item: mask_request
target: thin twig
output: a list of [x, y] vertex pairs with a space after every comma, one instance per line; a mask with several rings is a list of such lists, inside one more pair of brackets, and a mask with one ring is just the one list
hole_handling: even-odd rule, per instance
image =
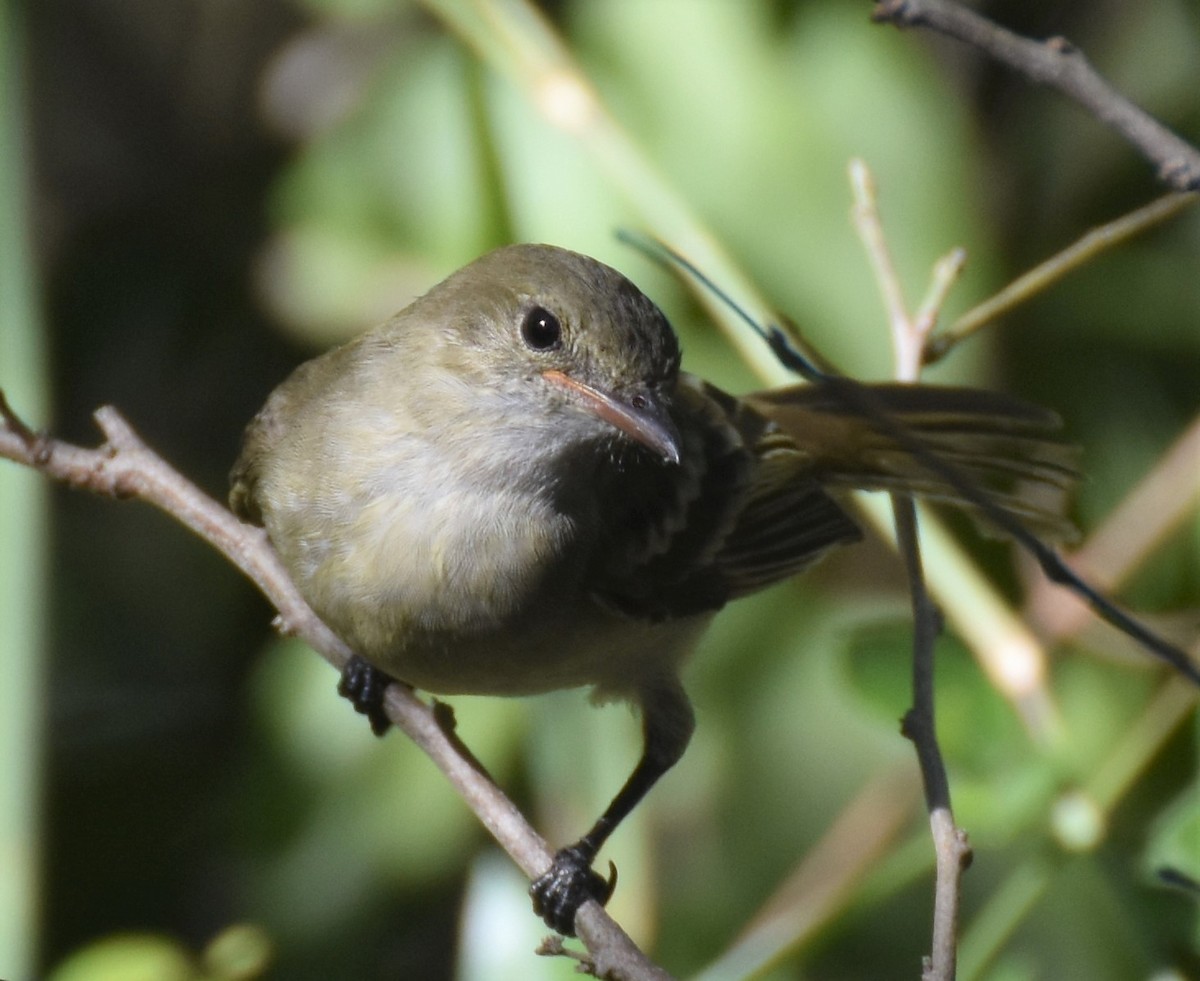
[[[1079, 102], [1101, 121], [1114, 128], [1157, 165], [1159, 178], [1179, 191], [1200, 191], [1200, 152], [1176, 136], [1110, 86], [1093, 70], [1081, 53], [1063, 38], [1053, 38], [1043, 43], [1023, 38], [948, 0], [877, 0], [873, 19], [902, 27], [922, 25], [973, 45], [1020, 70], [1035, 81], [1053, 85]], [[1182, 650], [1113, 603], [1043, 543], [1017, 523], [1003, 523], [1004, 530], [1036, 558], [1048, 580], [1068, 587], [1099, 616], [1200, 685], [1200, 668]], [[1156, 205], [1150, 205], [1150, 217], [1155, 217]], [[1168, 211], [1175, 203], [1163, 205]]]
[[907, 308], [902, 289], [877, 211], [876, 185], [872, 174], [864, 161], [856, 158], [850, 161], [848, 167], [853, 194], [852, 218], [873, 270], [876, 283], [882, 295], [893, 341], [896, 362], [902, 380], [911, 357], [905, 348], [911, 334]]
[[[262, 530], [245, 524], [175, 470], [148, 447], [113, 407], [101, 407], [94, 416], [107, 441], [97, 448], [83, 448], [34, 432], [15, 414], [0, 391], [0, 456], [32, 468], [66, 485], [119, 499], [139, 499], [160, 508], [221, 552], [257, 585], [278, 611], [280, 630], [300, 637], [338, 670], [346, 663], [352, 652], [312, 611], [297, 591]], [[531, 879], [548, 869], [552, 857], [547, 845], [477, 763], [459, 753], [434, 711], [407, 687], [396, 683], [387, 688], [386, 706], [389, 718], [429, 756], [495, 839]], [[580, 910], [576, 926], [600, 977], [633, 981], [670, 981], [670, 976], [648, 960], [600, 906], [593, 901]]]
[[[1200, 504], [1200, 417], [1197, 417], [1166, 451], [1156, 463], [1070, 558], [1071, 564], [1085, 571], [1106, 589], [1113, 589], [1130, 576]], [[1025, 612], [1051, 640], [1057, 641], [1075, 633], [1092, 620], [1085, 603], [1056, 589], [1040, 576], [1030, 584]]]
[[922, 974], [923, 981], [952, 981], [956, 973], [958, 924], [961, 892], [961, 875], [970, 862], [971, 852], [966, 833], [956, 825], [951, 804], [949, 782], [936, 734], [934, 674], [934, 648], [940, 628], [940, 614], [930, 598], [923, 579], [915, 508], [911, 497], [893, 493], [892, 501], [900, 553], [904, 560], [912, 604], [914, 625], [912, 682], [913, 686], [913, 704], [902, 720], [901, 732], [914, 744], [921, 771], [936, 860], [933, 931], [931, 953], [925, 961]]
[[[958, 919], [962, 873], [971, 858], [966, 835], [954, 822], [949, 784], [936, 732], [934, 675], [936, 639], [941, 629], [941, 616], [928, 591], [923, 574], [915, 505], [910, 494], [892, 493], [891, 498], [899, 552], [904, 563], [912, 604], [914, 626], [912, 672], [913, 704], [902, 720], [902, 733], [913, 742], [921, 771], [936, 859], [933, 936], [930, 955], [924, 960], [922, 981], [952, 981], [956, 972]], [[934, 278], [918, 317], [909, 316], [879, 217], [874, 181], [866, 164], [856, 159], [849, 165], [855, 200], [853, 219], [867, 252], [886, 305], [896, 353], [896, 377], [914, 383], [919, 377], [926, 340], [936, 323], [939, 310], [965, 259], [959, 249], [936, 264]]]
[[1050, 85], [1082, 105], [1098, 120], [1116, 131], [1155, 166], [1157, 178], [1176, 191], [1200, 190], [1200, 152], [1108, 84], [1090, 64], [1081, 51], [1063, 37], [1053, 37], [1041, 42], [1024, 38], [949, 0], [877, 0], [872, 19], [902, 27], [925, 27], [967, 43], [1018, 70], [1035, 83]]
[[[915, 359], [913, 381], [927, 360], [926, 355], [932, 334], [950, 291], [961, 275], [967, 259], [966, 249], [957, 246], [935, 263], [932, 279], [926, 295], [913, 320], [914, 334], [923, 341], [919, 359]], [[898, 359], [898, 369], [908, 363]]]
[[925, 348], [924, 363], [931, 364], [943, 358], [960, 342], [1046, 289], [1100, 254], [1164, 221], [1200, 200], [1200, 194], [1193, 192], [1171, 192], [1119, 218], [1090, 230], [1072, 244], [1015, 279], [992, 297], [961, 315], [949, 328], [930, 339]]

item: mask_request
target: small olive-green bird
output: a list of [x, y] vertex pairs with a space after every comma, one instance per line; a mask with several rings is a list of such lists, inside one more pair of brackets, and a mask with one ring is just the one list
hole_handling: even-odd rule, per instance
[[[359, 654], [342, 679], [378, 732], [387, 727], [378, 696], [391, 678], [429, 692], [519, 695], [590, 685], [601, 699], [629, 699], [641, 707], [644, 753], [629, 779], [589, 833], [564, 850], [531, 889], [535, 908], [552, 928], [572, 935], [575, 912], [589, 898], [605, 903], [613, 886], [590, 867], [607, 836], [686, 749], [694, 716], [679, 679], [681, 665], [721, 606], [797, 573], [833, 547], [860, 539], [860, 530], [829, 492], [847, 488], [901, 490], [970, 506], [882, 428], [811, 384], [735, 398], [680, 370], [680, 349], [666, 318], [628, 279], [595, 259], [547, 245], [516, 245], [496, 250], [456, 272], [385, 324], [299, 367], [272, 395], [249, 427], [232, 478], [231, 506], [243, 518], [262, 524], [310, 607]], [[1050, 438], [1054, 415], [1011, 398], [972, 389], [882, 384], [868, 386], [875, 404], [1014, 516], [1040, 530], [1061, 531], [1063, 495], [1074, 474], [1070, 449]]]

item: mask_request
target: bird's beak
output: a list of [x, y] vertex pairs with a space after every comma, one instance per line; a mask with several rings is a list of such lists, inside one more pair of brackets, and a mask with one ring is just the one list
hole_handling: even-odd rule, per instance
[[667, 463], [678, 464], [681, 458], [680, 447], [681, 438], [677, 428], [660, 402], [650, 394], [636, 396], [628, 403], [557, 370], [546, 370], [541, 375], [549, 382], [573, 394], [588, 410], [626, 435], [660, 455]]

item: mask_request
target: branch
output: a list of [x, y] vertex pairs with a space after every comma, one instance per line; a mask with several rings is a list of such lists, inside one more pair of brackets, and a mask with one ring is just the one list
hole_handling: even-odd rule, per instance
[[[0, 390], [0, 455], [67, 485], [120, 500], [137, 499], [158, 507], [221, 552], [260, 589], [278, 612], [276, 626], [284, 633], [299, 636], [339, 671], [353, 652], [316, 616], [296, 590], [262, 529], [241, 522], [152, 451], [113, 407], [103, 406], [93, 414], [106, 442], [91, 450], [33, 432], [13, 411]], [[477, 763], [458, 750], [456, 738], [442, 726], [435, 711], [406, 686], [395, 683], [387, 688], [386, 710], [391, 721], [428, 755], [495, 839], [531, 880], [549, 867], [552, 857], [547, 845]], [[597, 903], [590, 903], [581, 910], [576, 925], [597, 976], [622, 981], [670, 981], [670, 976], [651, 962]]]
[[934, 648], [941, 624], [940, 614], [929, 596], [923, 577], [915, 508], [911, 496], [892, 494], [898, 544], [904, 560], [912, 604], [914, 623], [913, 656], [913, 704], [902, 720], [901, 731], [914, 745], [922, 776], [936, 863], [933, 931], [931, 953], [924, 962], [922, 981], [953, 981], [956, 973], [958, 928], [962, 872], [969, 866], [972, 855], [966, 832], [956, 825], [951, 804], [949, 782], [936, 733], [934, 683]]
[[[947, 775], [936, 732], [934, 685], [934, 649], [942, 618], [928, 591], [923, 574], [915, 506], [911, 495], [894, 492], [891, 496], [898, 550], [903, 559], [911, 597], [914, 623], [912, 675], [913, 704], [902, 720], [901, 732], [914, 743], [922, 777], [935, 852], [936, 874], [932, 951], [923, 966], [922, 981], [952, 981], [956, 974], [958, 925], [962, 871], [970, 864], [971, 852], [966, 833], [955, 824]], [[887, 309], [896, 355], [896, 376], [901, 381], [915, 382], [919, 378], [926, 341], [935, 324], [941, 307], [966, 258], [959, 248], [937, 263], [933, 281], [916, 317], [909, 316], [878, 214], [874, 182], [866, 164], [854, 159], [850, 166], [855, 203], [852, 215], [873, 267]]]
[[[1197, 416], [1144, 476], [1071, 557], [1071, 564], [1086, 571], [1107, 589], [1112, 589], [1128, 579], [1137, 568], [1174, 533], [1200, 505], [1200, 416]], [[1052, 641], [1059, 641], [1078, 632], [1090, 621], [1087, 605], [1070, 595], [1064, 596], [1040, 576], [1030, 584], [1025, 611]]]
[[918, 799], [911, 771], [886, 765], [869, 778], [850, 801], [829, 824], [822, 835], [741, 930], [734, 942], [690, 981], [727, 981], [732, 978], [758, 978], [818, 935], [840, 913], [856, 902], [856, 891], [896, 845], [896, 839], [909, 825]]
[[881, 23], [891, 23], [900, 28], [926, 27], [974, 46], [1025, 75], [1035, 83], [1050, 85], [1082, 105], [1098, 120], [1120, 134], [1154, 165], [1159, 179], [1176, 191], [1200, 190], [1200, 152], [1109, 85], [1090, 64], [1082, 52], [1063, 37], [1052, 37], [1043, 42], [1030, 40], [998, 26], [986, 18], [948, 0], [877, 0], [871, 19]]
[[925, 348], [924, 364], [932, 364], [944, 357], [959, 343], [1067, 276], [1071, 272], [1096, 258], [1099, 254], [1120, 244], [1175, 215], [1200, 200], [1200, 194], [1171, 192], [1117, 219], [1091, 229], [1074, 242], [1015, 279], [990, 298], [960, 316], [949, 328], [930, 339]]

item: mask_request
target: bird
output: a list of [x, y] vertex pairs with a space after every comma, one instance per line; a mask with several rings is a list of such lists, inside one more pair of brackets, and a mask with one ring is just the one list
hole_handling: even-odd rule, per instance
[[696, 724], [680, 671], [712, 619], [725, 604], [798, 574], [831, 550], [863, 537], [839, 495], [852, 488], [906, 492], [977, 511], [977, 500], [922, 464], [909, 440], [954, 468], [996, 507], [1049, 536], [1067, 536], [1066, 498], [1077, 475], [1074, 449], [1059, 439], [1055, 413], [1007, 395], [974, 388], [890, 383], [861, 383], [890, 423], [882, 427], [826, 387], [804, 383], [735, 397], [681, 368], [679, 340], [659, 307], [620, 272], [588, 256], [549, 244], [515, 244], [493, 250], [449, 276], [391, 319], [298, 367], [270, 396], [248, 427], [231, 477], [230, 506], [242, 519], [262, 526], [308, 605], [355, 651], [339, 685], [380, 734], [388, 728], [380, 694], [393, 681], [436, 695], [522, 696], [569, 688], [591, 688], [597, 701], [628, 700], [640, 710], [643, 746], [635, 768], [593, 827], [561, 850], [530, 890], [534, 909], [553, 930], [572, 936], [576, 911], [588, 900], [607, 902], [616, 881], [592, 868], [599, 850], [622, 820], [683, 754]]

